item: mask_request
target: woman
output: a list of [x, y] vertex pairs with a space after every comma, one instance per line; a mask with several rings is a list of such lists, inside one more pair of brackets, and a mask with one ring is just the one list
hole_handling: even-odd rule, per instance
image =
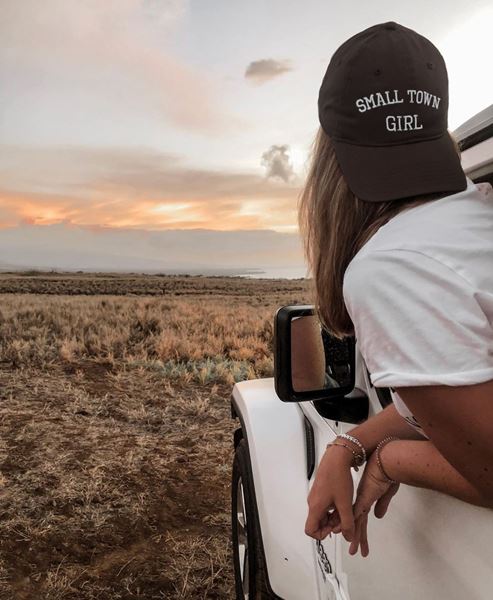
[[[317, 540], [339, 531], [350, 542], [349, 553], [368, 556], [367, 519], [373, 506], [375, 516], [382, 518], [401, 483], [428, 488], [479, 506], [493, 507], [493, 191], [489, 183], [474, 184], [461, 169], [459, 148], [448, 131], [448, 76], [442, 55], [428, 39], [394, 21], [372, 26], [346, 40], [332, 57], [320, 88], [318, 102], [320, 128], [315, 139], [310, 169], [299, 203], [299, 223], [307, 259], [313, 274], [315, 306], [322, 325], [338, 338], [354, 334], [374, 386], [391, 388], [394, 403], [328, 445], [309, 493], [305, 533]], [[366, 463], [355, 498], [351, 469]]]

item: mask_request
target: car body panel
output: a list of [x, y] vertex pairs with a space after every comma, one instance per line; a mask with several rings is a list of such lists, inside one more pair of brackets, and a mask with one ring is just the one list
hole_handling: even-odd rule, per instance
[[493, 170], [493, 138], [489, 138], [463, 152], [461, 158], [461, 164], [464, 171], [472, 180], [492, 172]]
[[392, 500], [386, 515], [381, 520], [371, 514], [368, 521], [369, 556], [363, 557], [359, 554], [352, 556], [348, 554], [349, 543], [339, 536], [341, 543], [340, 562], [336, 567], [346, 575], [339, 578], [348, 584], [348, 596], [353, 600], [380, 599], [415, 600], [419, 598], [429, 598], [435, 600], [485, 600], [493, 596], [493, 563], [490, 550], [493, 537], [493, 510], [471, 505], [441, 493], [430, 490], [403, 485]]
[[303, 532], [307, 511], [308, 482], [307, 478], [304, 424], [304, 416], [298, 404], [281, 402], [274, 391], [274, 377], [256, 380], [238, 382], [233, 386], [232, 399], [235, 411], [241, 416], [243, 432], [247, 439], [250, 455], [259, 520], [270, 585], [275, 594], [284, 599], [299, 597], [292, 595], [293, 590], [302, 590], [306, 598], [320, 599], [320, 585], [313, 541]]

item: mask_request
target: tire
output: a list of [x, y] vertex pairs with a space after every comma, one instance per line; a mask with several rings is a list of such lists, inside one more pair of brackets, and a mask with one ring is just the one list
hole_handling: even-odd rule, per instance
[[252, 472], [247, 442], [243, 437], [236, 448], [233, 464], [232, 475], [232, 500], [231, 507], [232, 539], [236, 600], [277, 599], [276, 595], [271, 592], [269, 584], [256, 503]]

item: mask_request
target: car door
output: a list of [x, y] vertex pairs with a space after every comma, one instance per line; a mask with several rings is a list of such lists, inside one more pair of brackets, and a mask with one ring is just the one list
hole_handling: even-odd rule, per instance
[[[369, 555], [363, 558], [360, 553], [352, 557], [348, 552], [350, 544], [339, 534], [335, 552], [335, 569], [346, 596], [352, 600], [395, 600], [415, 600], [419, 598], [438, 600], [488, 599], [492, 597], [493, 573], [493, 562], [490, 549], [493, 538], [493, 510], [471, 505], [441, 493], [402, 484], [382, 520], [370, 514], [368, 525]], [[370, 415], [383, 410], [382, 402], [370, 381], [367, 369], [363, 367], [362, 372], [370, 401]], [[339, 434], [349, 430], [355, 425], [341, 422], [337, 424]], [[353, 472], [356, 487], [362, 472]]]

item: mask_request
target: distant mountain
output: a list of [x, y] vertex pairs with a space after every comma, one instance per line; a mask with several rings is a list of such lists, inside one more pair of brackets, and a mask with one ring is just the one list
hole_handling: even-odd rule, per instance
[[74, 271], [148, 272], [206, 274], [242, 274], [248, 272], [274, 271], [302, 267], [303, 261], [299, 236], [293, 233], [282, 233], [270, 230], [237, 230], [221, 231], [201, 229], [183, 230], [143, 230], [96, 227], [83, 227], [63, 223], [48, 226], [26, 225], [0, 230], [0, 271], [32, 269]]
[[[19, 268], [19, 266], [13, 264], [9, 264], [2, 261], [0, 261], [0, 271], [6, 271], [15, 270]], [[21, 266], [21, 268], [31, 268], [33, 267], [29, 267]]]

